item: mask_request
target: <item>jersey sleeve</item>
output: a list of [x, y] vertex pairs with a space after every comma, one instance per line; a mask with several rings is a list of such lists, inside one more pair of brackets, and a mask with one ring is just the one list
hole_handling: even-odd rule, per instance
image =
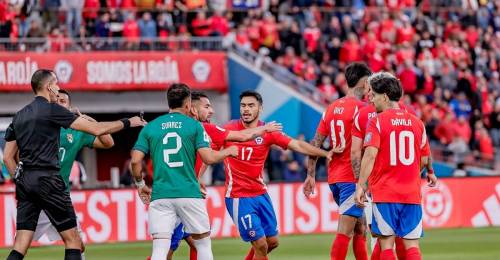
[[271, 143], [279, 146], [284, 149], [287, 149], [289, 144], [290, 143], [292, 139], [286, 135], [281, 132], [274, 132], [270, 133], [270, 135], [272, 137], [272, 141]]
[[364, 139], [364, 147], [369, 147], [369, 146], [373, 147], [380, 148], [380, 124], [378, 118], [373, 118], [375, 119], [370, 120]]
[[16, 137], [14, 129], [13, 124], [11, 123], [6, 130], [4, 138], [6, 142], [7, 141], [8, 142], [16, 140]]
[[93, 148], [93, 146], [94, 142], [97, 137], [93, 135], [86, 133], [83, 132], [82, 135], [82, 147], [86, 147]]
[[54, 123], [64, 128], [69, 128], [72, 123], [79, 117], [60, 105], [56, 104], [51, 104], [51, 111], [49, 120]]
[[316, 132], [324, 136], [328, 136], [330, 134], [329, 131], [328, 123], [326, 121], [326, 115], [328, 110], [324, 111], [326, 112], [323, 112], [322, 116], [317, 128]]
[[353, 124], [351, 132], [352, 136], [355, 136], [361, 139], [363, 139], [363, 134], [360, 126], [360, 122], [359, 121], [360, 113], [357, 113], [354, 118]]
[[224, 142], [229, 133], [229, 131], [214, 124], [203, 124], [204, 128], [210, 138], [213, 145], [217, 147], [220, 147], [224, 145]]
[[148, 129], [147, 126], [143, 128], [139, 134], [138, 138], [132, 150], [137, 150], [143, 152], [144, 154], [148, 154], [149, 152], [149, 146], [147, 130]]
[[422, 156], [429, 156], [430, 154], [430, 146], [427, 137], [425, 126], [423, 126], [423, 128], [421, 144], [420, 149], [421, 147], [421, 152]]
[[198, 150], [198, 149], [210, 147], [209, 142], [209, 138], [205, 130], [199, 122], [196, 122], [195, 124], [196, 128], [195, 139], [195, 149]]

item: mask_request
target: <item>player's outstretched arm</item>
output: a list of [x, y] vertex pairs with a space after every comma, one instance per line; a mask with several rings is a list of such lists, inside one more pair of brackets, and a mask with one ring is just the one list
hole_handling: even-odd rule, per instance
[[322, 157], [326, 157], [331, 160], [331, 154], [327, 151], [320, 148], [314, 146], [306, 142], [300, 140], [294, 139], [292, 139], [288, 145], [288, 149], [304, 154], [311, 156]]
[[251, 128], [243, 130], [237, 131], [230, 131], [227, 136], [226, 139], [228, 141], [244, 142], [247, 141], [254, 139], [259, 136], [261, 136], [265, 133], [267, 132], [271, 132], [282, 131], [283, 128], [281, 123], [277, 123], [274, 121], [269, 123], [264, 126], [256, 127], [258, 128]]
[[214, 164], [223, 160], [227, 157], [231, 157], [230, 156], [234, 157], [238, 156], [238, 148], [235, 146], [231, 146], [227, 148], [219, 151], [215, 151], [210, 148], [205, 147], [197, 150], [203, 162], [204, 163], [209, 165]]
[[5, 143], [3, 161], [11, 177], [13, 178], [14, 176], [17, 164], [17, 158], [18, 148], [17, 143], [14, 139], [13, 141], [9, 141]]
[[356, 187], [356, 191], [355, 198], [356, 204], [360, 207], [364, 207], [364, 203], [366, 199], [365, 194], [368, 187], [367, 184], [368, 179], [373, 169], [374, 164], [378, 153], [378, 148], [369, 146], [364, 150], [363, 158], [361, 164], [360, 176]]
[[139, 196], [144, 204], [149, 204], [151, 197], [151, 189], [146, 185], [142, 175], [143, 168], [142, 170], [143, 161], [145, 154], [141, 151], [136, 150], [132, 150], [131, 157], [131, 164], [132, 176], [133, 176], [136, 187], [137, 187]]
[[[307, 176], [305, 182], [304, 180], [303, 191], [304, 195], [309, 198], [311, 194], [314, 194], [315, 185], [316, 163], [317, 165], [318, 156], [311, 156], [311, 154], [308, 158], [307, 163]], [[316, 132], [316, 133], [312, 141], [311, 140], [311, 145], [315, 147], [320, 148], [324, 142], [326, 138], [326, 136], [324, 136]]]
[[363, 140], [360, 138], [356, 136], [352, 136], [352, 141], [350, 157], [351, 157], [351, 163], [354, 175], [356, 179], [359, 179], [360, 173], [361, 164], [362, 156]]
[[[93, 148], [104, 149], [108, 149], [114, 146], [114, 141], [111, 135], [109, 134], [105, 134], [107, 135], [103, 135], [97, 136], [93, 144]], [[88, 120], [92, 122], [97, 122], [95, 119], [87, 115], [83, 114], [82, 115], [78, 109], [79, 108], [74, 108], [74, 112], [79, 115]]]
[[79, 116], [70, 126], [70, 128], [88, 133], [97, 136], [114, 133], [126, 128], [142, 126], [146, 125], [146, 122], [137, 116], [131, 118], [114, 121], [108, 122], [95, 122], [89, 121], [85, 116]]

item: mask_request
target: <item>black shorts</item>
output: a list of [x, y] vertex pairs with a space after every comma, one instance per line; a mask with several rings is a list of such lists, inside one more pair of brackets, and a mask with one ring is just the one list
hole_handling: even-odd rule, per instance
[[51, 222], [59, 233], [77, 226], [76, 216], [69, 193], [66, 189], [64, 181], [58, 172], [53, 170], [45, 171], [31, 170], [24, 172], [16, 183], [17, 215], [16, 224], [17, 222], [17, 230], [28, 230], [35, 231], [41, 210], [44, 210]]

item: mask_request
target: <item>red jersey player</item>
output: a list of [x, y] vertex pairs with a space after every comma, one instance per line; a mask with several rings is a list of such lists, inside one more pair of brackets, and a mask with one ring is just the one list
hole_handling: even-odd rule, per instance
[[[365, 199], [365, 193], [368, 189], [367, 180], [373, 200], [372, 233], [379, 236], [381, 248], [381, 259], [395, 259], [393, 249], [395, 236], [403, 238], [406, 249], [406, 259], [421, 259], [418, 243], [418, 239], [423, 235], [420, 184], [420, 169], [427, 158], [423, 155], [427, 141], [424, 124], [417, 117], [399, 108], [398, 101], [402, 94], [401, 82], [389, 73], [382, 72], [374, 75], [369, 78], [372, 94], [372, 101], [379, 114], [369, 122], [364, 141], [365, 150], [361, 164], [361, 173], [357, 185], [355, 197], [357, 206], [363, 207]], [[430, 185], [435, 185], [437, 180], [433, 174], [429, 176]]]
[[[243, 240], [252, 244], [252, 248], [245, 259], [266, 259], [269, 252], [278, 246], [278, 230], [276, 216], [262, 176], [265, 161], [272, 145], [277, 145], [283, 148], [314, 156], [331, 157], [328, 152], [301, 141], [289, 137], [280, 132], [275, 132], [264, 134], [250, 141], [237, 143], [226, 141], [225, 146], [237, 146], [239, 150], [239, 156], [225, 161], [226, 179], [226, 208], [231, 216]], [[262, 124], [259, 120], [259, 116], [262, 110], [262, 98], [260, 94], [254, 91], [245, 91], [240, 96], [240, 108], [241, 120], [232, 121], [224, 127], [228, 130], [235, 131], [254, 128]]]
[[[377, 112], [372, 102], [372, 94], [370, 85], [368, 83], [368, 97], [370, 104], [360, 109], [355, 118], [352, 128], [351, 162], [355, 175], [359, 176], [362, 155], [363, 147], [363, 141], [365, 137], [366, 129], [369, 120], [377, 116]], [[397, 237], [396, 240], [396, 251], [399, 259], [405, 259], [406, 254], [403, 242], [401, 238]], [[373, 251], [371, 255], [371, 260], [376, 260], [380, 259], [380, 247], [379, 243], [375, 243], [376, 238], [372, 238]], [[427, 141], [426, 146], [426, 155], [428, 154], [429, 158], [426, 166], [428, 172], [433, 173], [430, 151], [430, 147]], [[400, 100], [398, 103], [399, 108], [404, 110], [409, 113], [416, 116], [415, 110], [405, 104]], [[365, 207], [365, 217], [368, 225], [371, 226], [372, 210], [370, 203], [366, 209]]]
[[[353, 63], [346, 67], [345, 74], [349, 89], [346, 97], [334, 101], [326, 110], [318, 126], [313, 143], [317, 147], [321, 146], [325, 139], [329, 136], [332, 147], [339, 147], [343, 150], [339, 155], [335, 154], [329, 164], [328, 173], [328, 182], [334, 198], [339, 207], [339, 213], [340, 215], [337, 234], [330, 253], [332, 259], [345, 259], [347, 254], [349, 242], [354, 233], [353, 244], [356, 259], [368, 259], [366, 246], [365, 229], [363, 214], [363, 209], [355, 205], [354, 200], [355, 185], [357, 177], [354, 174], [351, 165], [350, 153], [351, 147], [351, 130], [355, 115], [365, 104], [360, 101], [366, 93], [366, 81], [371, 71], [365, 64], [359, 63]], [[310, 157], [308, 167], [308, 175], [304, 184], [304, 194], [308, 197], [313, 192], [315, 183], [315, 171], [317, 158]]]
[[[214, 112], [209, 99], [208, 96], [201, 92], [193, 91], [191, 95], [192, 104], [190, 113], [192, 117], [201, 122], [209, 138], [212, 149], [218, 149], [223, 146], [224, 141], [246, 141], [258, 137], [266, 132], [281, 131], [283, 127], [279, 124], [272, 122], [264, 126], [240, 131], [229, 131], [209, 122]], [[167, 260], [171, 260], [175, 251], [178, 247], [181, 240], [185, 240], [190, 247], [190, 260], [196, 260], [197, 258], [196, 249], [190, 234], [184, 232], [182, 222], [175, 229], [172, 236], [170, 248], [167, 256]], [[206, 168], [198, 154], [195, 164], [195, 172], [198, 176], [199, 179]], [[200, 183], [203, 194], [206, 194], [205, 187]]]

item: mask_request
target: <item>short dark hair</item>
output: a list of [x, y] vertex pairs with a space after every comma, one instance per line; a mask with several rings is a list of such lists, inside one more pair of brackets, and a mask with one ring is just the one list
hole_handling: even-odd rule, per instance
[[398, 101], [401, 99], [403, 92], [401, 84], [399, 80], [391, 74], [387, 72], [378, 72], [369, 77], [368, 81], [372, 89], [375, 93], [382, 94], [386, 94], [391, 101]]
[[366, 64], [362, 63], [356, 62], [348, 65], [345, 70], [345, 75], [348, 87], [350, 88], [354, 88], [361, 79], [366, 76], [371, 76], [372, 72], [369, 67]]
[[174, 109], [182, 107], [182, 106], [187, 98], [190, 98], [191, 94], [190, 88], [186, 84], [182, 83], [175, 83], [171, 85], [167, 91], [167, 99], [170, 109]]
[[244, 97], [254, 97], [261, 105], [263, 104], [263, 100], [261, 95], [257, 92], [252, 90], [246, 90], [241, 93], [239, 97], [240, 98], [240, 102]]
[[192, 91], [191, 94], [191, 100], [194, 101], [198, 101], [202, 99], [200, 98], [207, 98], [208, 100], [208, 96], [204, 93], [199, 91]]
[[35, 71], [31, 78], [31, 86], [34, 93], [36, 94], [48, 83], [52, 80], [54, 79], [54, 77], [55, 73], [51, 70], [45, 69], [40, 69], [36, 71]]
[[68, 91], [64, 90], [65, 89], [60, 89], [59, 92], [60, 95], [61, 93], [67, 95], [68, 97], [69, 102], [71, 103], [71, 97]]

